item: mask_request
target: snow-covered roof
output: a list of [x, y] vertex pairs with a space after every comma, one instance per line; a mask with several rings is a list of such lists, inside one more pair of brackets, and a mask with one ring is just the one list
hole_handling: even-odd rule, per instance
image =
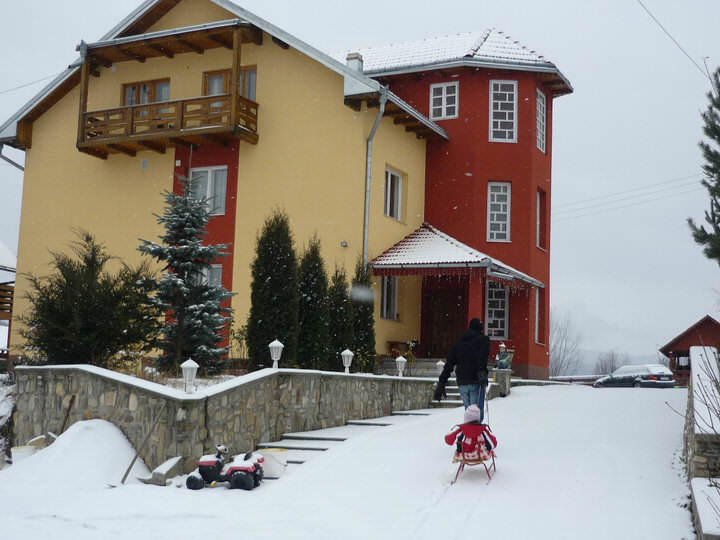
[[555, 65], [541, 55], [521, 44], [502, 31], [493, 28], [479, 32], [470, 32], [358, 49], [333, 54], [334, 58], [343, 61], [348, 52], [358, 52], [362, 55], [364, 73], [371, 76], [387, 75], [465, 65], [555, 73], [567, 87], [565, 93], [572, 92], [572, 86]]
[[404, 238], [369, 263], [374, 270], [406, 269], [459, 268], [486, 268], [489, 276], [508, 280], [517, 279], [538, 287], [545, 287], [542, 282], [506, 264], [501, 261], [471, 247], [444, 233], [428, 223], [423, 223], [420, 227]]

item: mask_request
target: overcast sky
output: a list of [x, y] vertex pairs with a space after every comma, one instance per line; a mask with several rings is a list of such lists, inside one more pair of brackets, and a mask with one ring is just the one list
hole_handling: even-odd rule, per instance
[[[496, 27], [555, 63], [575, 87], [575, 93], [555, 100], [553, 160], [551, 307], [570, 316], [581, 337], [582, 348], [649, 355], [707, 313], [720, 317], [720, 267], [704, 257], [691, 238], [685, 220], [690, 216], [702, 221], [709, 200], [699, 184], [702, 160], [697, 144], [703, 136], [700, 112], [706, 108], [710, 84], [704, 73], [704, 57], [711, 71], [720, 64], [720, 3], [716, 0], [642, 0], [686, 52], [687, 57], [636, 0], [513, 0], [445, 0], [439, 4], [425, 0], [367, 0], [359, 4], [326, 0], [235, 0], [240, 5], [326, 52]], [[2, 123], [43, 86], [43, 82], [17, 90], [10, 89], [56, 74], [75, 59], [75, 46], [82, 40], [95, 41], [137, 6], [141, 1], [43, 0], [4, 4], [0, 42], [0, 118]], [[16, 253], [22, 186], [22, 173], [0, 161], [0, 240]], [[24, 154], [6, 149], [4, 153], [21, 162]]]

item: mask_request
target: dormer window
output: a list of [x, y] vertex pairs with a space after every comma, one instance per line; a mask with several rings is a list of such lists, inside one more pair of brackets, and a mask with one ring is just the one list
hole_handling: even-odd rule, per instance
[[430, 117], [434, 120], [440, 120], [458, 118], [458, 106], [459, 82], [446, 83], [434, 84], [430, 86]]

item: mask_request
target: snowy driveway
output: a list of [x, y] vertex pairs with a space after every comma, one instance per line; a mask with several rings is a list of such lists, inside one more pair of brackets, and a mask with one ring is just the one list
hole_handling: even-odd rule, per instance
[[258, 489], [248, 492], [217, 488], [198, 491], [135, 484], [108, 490], [104, 482], [118, 480], [99, 465], [110, 452], [122, 471], [130, 459], [105, 449], [102, 455], [92, 455], [92, 448], [80, 448], [86, 467], [77, 468], [77, 456], [44, 456], [52, 447], [0, 473], [0, 535], [4, 539], [177, 539], [207, 537], [262, 539], [386, 539], [390, 540], [549, 539], [694, 538], [687, 503], [688, 489], [683, 479], [680, 460], [683, 420], [664, 403], [684, 412], [687, 390], [611, 389], [567, 386], [514, 388], [509, 398], [490, 401], [490, 423], [499, 440], [496, 477], [487, 486], [484, 469], [467, 469], [456, 485], [448, 487], [455, 468], [450, 462], [452, 449], [444, 444], [443, 434], [462, 417], [461, 409], [452, 409], [355, 436], [277, 481], [267, 481]]

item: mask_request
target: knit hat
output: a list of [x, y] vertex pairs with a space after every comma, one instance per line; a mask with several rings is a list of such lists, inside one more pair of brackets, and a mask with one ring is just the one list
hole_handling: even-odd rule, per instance
[[506, 345], [504, 343], [500, 343], [499, 348], [504, 348], [502, 349], [506, 348]]
[[472, 404], [465, 410], [464, 415], [464, 422], [467, 423], [475, 421], [479, 422], [481, 419], [481, 412], [478, 406], [474, 404]]
[[483, 323], [477, 318], [472, 318], [469, 324], [469, 329], [474, 330], [480, 332], [482, 332], [483, 328]]

